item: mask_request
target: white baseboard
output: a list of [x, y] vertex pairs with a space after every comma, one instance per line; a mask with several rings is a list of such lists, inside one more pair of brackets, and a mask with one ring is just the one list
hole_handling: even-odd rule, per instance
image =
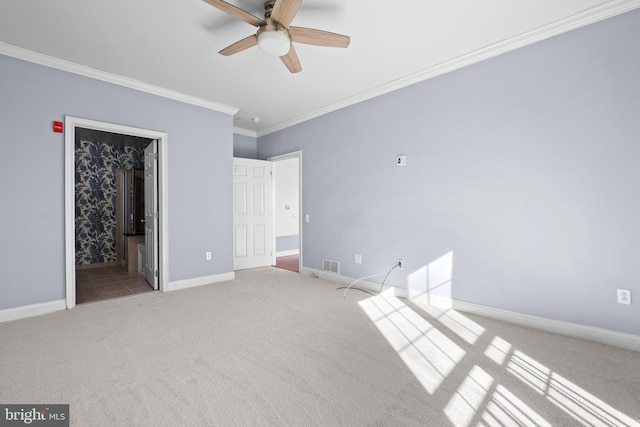
[[[640, 352], [640, 336], [610, 330], [591, 326], [562, 321], [501, 309], [476, 304], [453, 299], [451, 300], [440, 297], [432, 297], [421, 294], [414, 299], [421, 302], [441, 307], [451, 307], [455, 310], [478, 315], [526, 327], [600, 343]], [[302, 268], [301, 273], [309, 275], [314, 275], [326, 280], [347, 285], [357, 279], [336, 274], [308, 268]], [[409, 295], [407, 289], [385, 285], [381, 293], [407, 299]], [[370, 291], [377, 292], [381, 284], [363, 280], [358, 282], [355, 286]]]
[[47, 302], [34, 304], [12, 308], [0, 310], [0, 322], [4, 322], [46, 314], [58, 311], [66, 310], [66, 301], [63, 299]]
[[297, 250], [292, 250], [276, 252], [275, 255], [276, 257], [289, 256], [293, 255], [297, 255], [299, 254], [299, 250], [295, 249]]
[[604, 344], [636, 351], [640, 351], [640, 336], [610, 330], [596, 327], [568, 322], [515, 312], [462, 301], [454, 300], [453, 307], [455, 310], [483, 316], [535, 329], [596, 342]]
[[226, 281], [235, 280], [235, 272], [229, 272], [220, 274], [189, 279], [174, 281], [168, 283], [168, 287], [167, 291], [172, 291], [179, 290], [210, 284]]

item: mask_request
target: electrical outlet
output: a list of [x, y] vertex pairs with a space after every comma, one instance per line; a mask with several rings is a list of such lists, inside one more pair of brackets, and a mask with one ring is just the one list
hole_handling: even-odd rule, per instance
[[404, 269], [403, 268], [404, 263], [402, 259], [398, 259], [397, 261], [398, 269], [400, 270]]
[[362, 255], [360, 254], [355, 254], [355, 261], [353, 261], [357, 264], [362, 264]]
[[212, 258], [212, 253], [210, 252], [206, 252], [205, 255], [206, 260], [211, 260]]
[[617, 301], [619, 304], [623, 304], [630, 305], [631, 303], [631, 292], [630, 290], [622, 289], [617, 289]]

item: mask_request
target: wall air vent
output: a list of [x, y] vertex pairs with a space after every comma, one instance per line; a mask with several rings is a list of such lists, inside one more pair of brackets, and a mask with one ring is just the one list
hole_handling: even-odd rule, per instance
[[327, 259], [323, 259], [322, 262], [322, 271], [334, 273], [339, 274], [340, 269], [340, 265], [339, 261], [336, 261]]

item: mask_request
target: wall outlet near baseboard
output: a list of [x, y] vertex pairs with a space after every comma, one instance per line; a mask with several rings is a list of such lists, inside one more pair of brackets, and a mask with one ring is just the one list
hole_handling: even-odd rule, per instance
[[207, 261], [212, 259], [212, 253], [210, 252], [205, 252], [205, 258]]
[[360, 254], [355, 254], [355, 258], [354, 262], [357, 264], [362, 264], [362, 255]]
[[631, 303], [631, 291], [626, 289], [617, 289], [617, 301], [619, 304], [623, 304], [630, 305]]
[[404, 265], [404, 263], [403, 259], [397, 259], [397, 265], [399, 270], [402, 270]]

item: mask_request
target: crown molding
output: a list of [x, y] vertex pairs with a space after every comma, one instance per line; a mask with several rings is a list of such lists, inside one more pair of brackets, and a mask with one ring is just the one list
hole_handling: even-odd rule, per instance
[[613, 0], [603, 5], [597, 6], [574, 15], [557, 21], [522, 34], [466, 54], [449, 61], [441, 63], [380, 86], [372, 90], [364, 92], [272, 126], [258, 132], [258, 137], [264, 136], [326, 114], [391, 92], [494, 57], [535, 43], [630, 11], [640, 7], [640, 0]]
[[257, 138], [258, 135], [257, 132], [251, 130], [235, 127], [233, 129], [233, 133], [235, 134], [242, 135], [250, 137]]
[[215, 111], [232, 115], [236, 114], [240, 110], [237, 108], [196, 97], [126, 77], [93, 68], [62, 59], [2, 42], [0, 42], [0, 54], [33, 63], [71, 73], [151, 94], [200, 107]]

